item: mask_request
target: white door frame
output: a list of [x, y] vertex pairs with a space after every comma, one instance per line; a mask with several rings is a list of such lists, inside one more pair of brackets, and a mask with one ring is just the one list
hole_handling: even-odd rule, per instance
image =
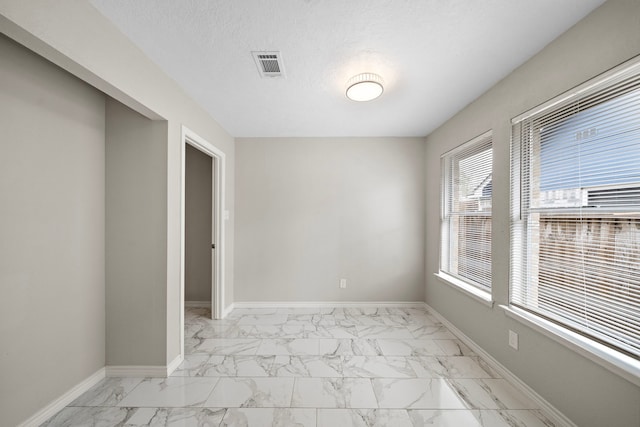
[[216, 245], [212, 253], [212, 300], [211, 304], [212, 318], [219, 319], [223, 317], [224, 313], [225, 258], [225, 228], [224, 224], [225, 216], [225, 172], [226, 166], [225, 153], [183, 125], [181, 140], [181, 202], [180, 257], [180, 337], [182, 353], [184, 354], [184, 315], [185, 293], [185, 183], [186, 161], [186, 148], [187, 144], [212, 157], [212, 243]]

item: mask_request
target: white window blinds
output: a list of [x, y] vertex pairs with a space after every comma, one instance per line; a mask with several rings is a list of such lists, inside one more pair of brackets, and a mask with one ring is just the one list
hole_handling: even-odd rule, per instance
[[539, 109], [513, 120], [512, 172], [512, 251], [510, 303], [636, 358], [640, 357], [640, 66], [634, 66], [588, 83]]
[[492, 196], [492, 142], [491, 133], [487, 133], [442, 156], [443, 208], [441, 238], [441, 270], [470, 284], [485, 290], [490, 290], [491, 284], [491, 218]]

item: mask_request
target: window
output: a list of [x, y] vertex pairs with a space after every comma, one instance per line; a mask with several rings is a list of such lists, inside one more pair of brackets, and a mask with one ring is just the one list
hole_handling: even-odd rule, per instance
[[616, 70], [569, 93], [513, 120], [512, 171], [512, 255], [510, 297], [511, 304], [636, 359], [640, 358], [640, 63], [625, 70]]
[[490, 132], [474, 139], [442, 156], [443, 210], [441, 225], [441, 271], [465, 283], [489, 292], [491, 288], [491, 246], [492, 172], [492, 139]]

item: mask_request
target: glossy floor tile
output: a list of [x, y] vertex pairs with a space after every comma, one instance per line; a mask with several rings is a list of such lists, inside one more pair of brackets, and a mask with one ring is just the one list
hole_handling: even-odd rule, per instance
[[291, 407], [324, 408], [377, 408], [378, 405], [370, 379], [352, 378], [296, 378], [293, 393], [293, 397], [291, 403]]
[[316, 409], [282, 408], [230, 408], [227, 411], [221, 425], [227, 427], [242, 427], [246, 426], [259, 427], [287, 426], [304, 427], [316, 427]]
[[204, 406], [213, 407], [229, 407], [240, 408], [263, 407], [277, 407], [281, 408], [290, 406], [294, 383], [294, 378], [276, 378], [274, 377], [264, 378], [236, 377], [234, 378], [221, 378]]
[[127, 407], [202, 407], [220, 379], [215, 377], [172, 377], [168, 378], [147, 378], [142, 381], [128, 394], [116, 406]]
[[221, 426], [382, 427], [458, 426], [471, 427], [551, 427], [555, 426], [533, 401], [505, 380], [424, 308], [359, 307], [343, 308], [291, 308], [236, 309], [224, 320], [211, 320], [209, 309], [190, 308], [185, 311], [185, 359], [170, 378], [106, 378], [46, 422], [43, 426], [120, 426], [133, 427], [144, 426], [217, 427]]

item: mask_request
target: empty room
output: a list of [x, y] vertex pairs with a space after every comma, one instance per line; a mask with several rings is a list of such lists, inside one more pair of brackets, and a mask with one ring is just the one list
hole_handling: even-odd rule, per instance
[[640, 2], [636, 0], [352, 0], [136, 0], [0, 0], [0, 427], [54, 426], [553, 427], [640, 427]]

